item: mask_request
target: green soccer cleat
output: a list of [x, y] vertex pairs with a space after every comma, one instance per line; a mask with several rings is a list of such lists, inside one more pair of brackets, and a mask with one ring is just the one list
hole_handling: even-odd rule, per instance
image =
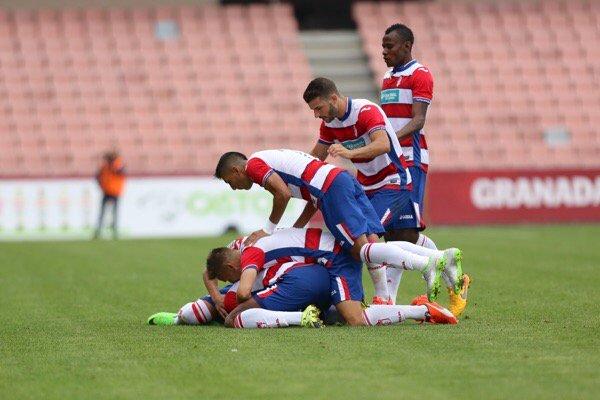
[[445, 250], [444, 251], [444, 255], [447, 262], [443, 270], [443, 274], [446, 275], [450, 284], [449, 288], [453, 289], [455, 295], [460, 294], [463, 284], [462, 257], [463, 259], [462, 251], [457, 248], [450, 248]]
[[446, 259], [443, 257], [436, 258], [432, 257], [429, 257], [429, 261], [427, 266], [423, 272], [422, 272], [424, 280], [425, 280], [427, 289], [427, 296], [429, 301], [434, 301], [436, 300], [441, 288], [441, 271], [444, 270], [446, 263]]
[[313, 305], [309, 305], [302, 313], [301, 324], [302, 327], [319, 328], [324, 327], [324, 323], [319, 317], [320, 311], [317, 307]]
[[161, 312], [154, 314], [148, 318], [148, 324], [151, 325], [175, 325], [175, 320], [177, 316], [177, 313], [164, 312]]

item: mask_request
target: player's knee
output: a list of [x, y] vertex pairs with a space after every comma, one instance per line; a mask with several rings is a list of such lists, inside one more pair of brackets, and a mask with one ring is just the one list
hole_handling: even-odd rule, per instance
[[179, 309], [178, 313], [179, 321], [184, 324], [191, 325], [199, 325], [208, 323], [212, 320], [212, 316], [208, 308], [202, 299], [196, 302], [191, 302], [186, 304]]

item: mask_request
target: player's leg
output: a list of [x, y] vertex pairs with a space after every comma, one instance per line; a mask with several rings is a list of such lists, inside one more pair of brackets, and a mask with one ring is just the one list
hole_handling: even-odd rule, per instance
[[287, 272], [274, 284], [254, 294], [250, 302], [249, 308], [241, 312], [233, 318], [233, 326], [239, 328], [278, 328], [292, 326], [320, 327], [324, 324], [319, 318], [319, 309], [313, 303], [325, 310], [329, 307], [329, 275], [325, 268], [319, 265], [294, 266], [291, 262], [291, 269]]
[[195, 301], [188, 303], [181, 307], [176, 316], [174, 324], [179, 325], [202, 325], [207, 324], [214, 320], [218, 317], [218, 313], [208, 295]]
[[367, 263], [385, 264], [391, 267], [396, 268], [410, 270], [416, 270], [422, 273], [423, 277], [426, 282], [428, 299], [432, 301], [437, 297], [440, 287], [440, 273], [444, 269], [446, 262], [445, 257], [428, 257], [422, 256], [406, 251], [399, 247], [388, 243], [369, 243], [366, 238], [360, 237], [355, 241], [354, 251], [359, 250], [361, 260]]
[[373, 305], [367, 308], [363, 311], [367, 324], [371, 326], [386, 325], [401, 323], [407, 319], [443, 324], [456, 324], [457, 320], [451, 312], [436, 303], [431, 302], [423, 302], [417, 305]]
[[[382, 234], [384, 231], [375, 212], [370, 204], [358, 182], [347, 173], [338, 175], [321, 201], [321, 208], [326, 226], [346, 251], [352, 251], [355, 247], [355, 240], [369, 233]], [[372, 279], [375, 291], [375, 296], [384, 299], [388, 299], [387, 286], [387, 281], [384, 268], [380, 265], [368, 265], [368, 271]], [[353, 254], [356, 259], [360, 259], [359, 251], [355, 250]]]

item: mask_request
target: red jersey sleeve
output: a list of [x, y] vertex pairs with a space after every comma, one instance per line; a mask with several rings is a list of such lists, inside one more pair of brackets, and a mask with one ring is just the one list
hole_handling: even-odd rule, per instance
[[320, 127], [320, 131], [319, 142], [326, 145], [330, 145], [334, 143], [335, 137], [334, 131], [333, 129], [326, 126], [324, 122], [322, 122]]
[[375, 106], [369, 105], [364, 105], [359, 111], [356, 124], [356, 128], [359, 135], [363, 135], [365, 133], [369, 134], [376, 130], [381, 129], [385, 129], [385, 122], [383, 113], [380, 109]]
[[432, 99], [433, 95], [433, 78], [431, 73], [427, 67], [421, 67], [413, 72], [412, 77], [412, 88], [413, 102], [417, 101], [420, 102], [430, 103]]
[[265, 261], [265, 256], [264, 252], [260, 249], [256, 247], [249, 247], [244, 249], [241, 256], [241, 270], [244, 271], [245, 269], [252, 268], [257, 269], [255, 270], [260, 271], [263, 269]]
[[255, 183], [259, 184], [260, 186], [264, 186], [264, 183], [273, 172], [273, 169], [266, 163], [262, 159], [254, 157], [249, 160], [246, 165], [246, 171], [250, 179]]

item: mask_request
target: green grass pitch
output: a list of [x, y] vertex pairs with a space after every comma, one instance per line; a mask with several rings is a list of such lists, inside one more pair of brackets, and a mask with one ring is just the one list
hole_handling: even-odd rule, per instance
[[[0, 243], [0, 399], [164, 399], [168, 398], [275, 399], [510, 399], [521, 398], [554, 399], [597, 398], [597, 385], [600, 380], [600, 225], [569, 225], [565, 226], [474, 228], [436, 228], [427, 232], [441, 246], [457, 245], [465, 251], [465, 269], [473, 278], [468, 311], [457, 327], [413, 324], [372, 328], [329, 327], [324, 329], [232, 330], [218, 326], [200, 327], [159, 327], [145, 325], [146, 318], [156, 311], [177, 311], [178, 307], [204, 293], [200, 276], [204, 258], [211, 247], [225, 244], [229, 238], [103, 242]], [[405, 303], [425, 287], [417, 273], [405, 273], [398, 298]], [[369, 299], [372, 289], [366, 284]], [[446, 303], [446, 293], [439, 298]]]

